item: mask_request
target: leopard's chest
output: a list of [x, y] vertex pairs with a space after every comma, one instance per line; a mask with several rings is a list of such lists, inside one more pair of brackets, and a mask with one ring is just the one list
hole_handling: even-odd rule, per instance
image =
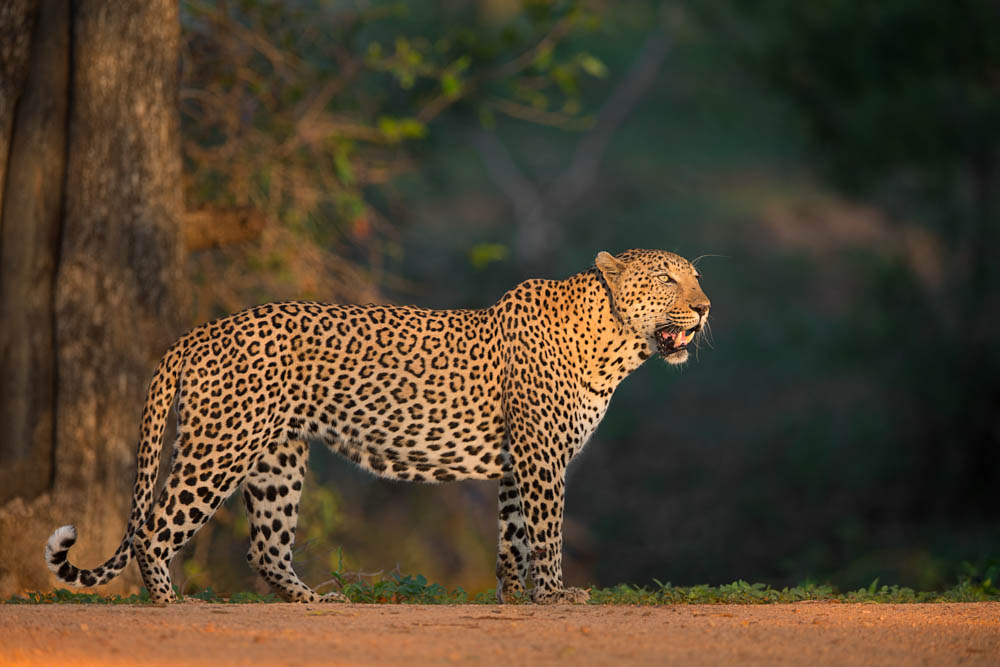
[[578, 454], [592, 437], [605, 415], [610, 403], [610, 395], [606, 397], [590, 396], [582, 401], [578, 411], [577, 423], [576, 428], [579, 438], [575, 445], [572, 455]]

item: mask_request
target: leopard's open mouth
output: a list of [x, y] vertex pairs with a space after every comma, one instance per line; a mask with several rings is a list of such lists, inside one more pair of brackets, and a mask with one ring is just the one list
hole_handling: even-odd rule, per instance
[[685, 330], [680, 329], [672, 325], [664, 325], [655, 330], [654, 335], [658, 351], [662, 356], [667, 357], [687, 349], [688, 344], [693, 340], [700, 327], [698, 326]]

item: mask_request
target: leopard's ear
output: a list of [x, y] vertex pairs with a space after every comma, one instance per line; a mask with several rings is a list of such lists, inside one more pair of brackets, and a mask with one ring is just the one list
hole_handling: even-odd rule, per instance
[[595, 259], [595, 263], [598, 269], [602, 274], [609, 286], [616, 284], [618, 278], [627, 264], [609, 253], [605, 251], [600, 251]]

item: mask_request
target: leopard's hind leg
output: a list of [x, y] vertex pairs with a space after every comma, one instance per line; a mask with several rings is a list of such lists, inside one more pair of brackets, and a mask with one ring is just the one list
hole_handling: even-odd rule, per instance
[[508, 472], [499, 480], [498, 509], [498, 553], [496, 569], [497, 583], [496, 593], [498, 601], [502, 603], [511, 601], [516, 594], [524, 593], [528, 571], [529, 557], [524, 519], [521, 510], [521, 503], [516, 483], [512, 474]]
[[154, 506], [133, 536], [132, 547], [144, 583], [154, 602], [162, 603], [175, 601], [176, 597], [171, 584], [169, 565], [175, 555], [211, 517], [221, 504], [244, 478], [249, 457], [246, 453], [234, 455], [230, 452], [223, 453], [225, 446], [209, 439], [182, 435], [178, 440], [170, 473]]
[[342, 594], [336, 593], [321, 595], [311, 589], [299, 579], [292, 566], [293, 548], [301, 494], [308, 454], [308, 445], [300, 440], [272, 445], [258, 458], [243, 485], [243, 494], [250, 526], [250, 546], [247, 556], [248, 562], [282, 599], [291, 602], [347, 601]]

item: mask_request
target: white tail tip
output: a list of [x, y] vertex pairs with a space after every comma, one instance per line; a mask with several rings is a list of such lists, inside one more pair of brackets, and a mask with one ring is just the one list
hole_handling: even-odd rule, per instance
[[50, 570], [57, 572], [61, 563], [65, 561], [65, 553], [75, 542], [77, 538], [77, 533], [75, 527], [71, 525], [64, 525], [55, 530], [48, 540], [45, 547], [45, 554], [46, 562]]

